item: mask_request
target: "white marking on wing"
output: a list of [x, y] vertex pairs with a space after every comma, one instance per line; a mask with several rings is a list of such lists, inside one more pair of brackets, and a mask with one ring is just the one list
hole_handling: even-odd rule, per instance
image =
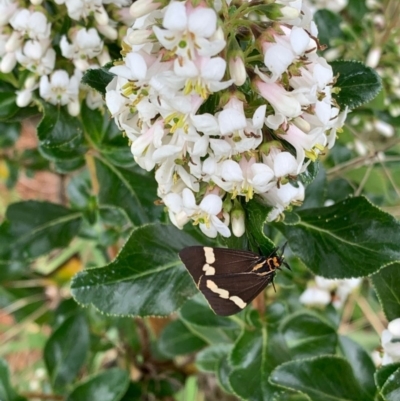
[[222, 298], [227, 299], [229, 299], [229, 292], [226, 290], [218, 288], [218, 287], [213, 281], [209, 280], [207, 280], [206, 285], [211, 291], [217, 294]]
[[246, 307], [247, 303], [245, 303], [242, 299], [237, 296], [232, 296], [228, 298], [236, 304], [236, 305], [242, 309]]
[[207, 263], [203, 266], [202, 270], [205, 271], [205, 275], [207, 276], [211, 275], [215, 275], [215, 268], [214, 268], [208, 264]]
[[214, 248], [208, 247], [204, 247], [203, 249], [205, 253], [205, 257], [206, 261], [207, 264], [211, 264], [215, 262], [215, 255], [213, 249]]

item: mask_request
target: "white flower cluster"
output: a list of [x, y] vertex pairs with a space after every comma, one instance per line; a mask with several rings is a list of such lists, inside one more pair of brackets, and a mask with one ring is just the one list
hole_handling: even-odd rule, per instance
[[180, 228], [189, 221], [200, 225], [201, 230], [210, 237], [231, 235], [230, 223], [235, 236], [244, 234], [244, 215], [240, 200], [249, 201], [256, 193], [274, 208], [269, 217], [270, 221], [276, 218], [287, 208], [304, 200], [304, 188], [298, 177], [326, 148], [334, 145], [337, 130], [342, 126], [346, 112], [341, 112], [332, 98], [332, 88], [335, 81], [331, 67], [318, 54], [317, 30], [310, 13], [299, 0], [282, 0], [268, 5], [272, 13], [264, 13], [265, 7], [258, 2], [235, 2], [235, 6], [224, 0], [218, 2], [138, 0], [130, 8], [134, 21], [124, 40], [122, 58], [110, 70], [115, 76], [107, 87], [106, 103], [120, 129], [125, 132], [131, 142], [131, 150], [137, 163], [148, 171], [155, 169], [159, 196], [167, 207], [172, 222]]
[[382, 332], [381, 339], [382, 347], [384, 352], [382, 360], [382, 365], [393, 363], [400, 362], [400, 318], [398, 318], [393, 320], [388, 324], [388, 328]]
[[[80, 82], [83, 72], [90, 68], [95, 68], [112, 60], [104, 43], [104, 39], [114, 41], [118, 38], [117, 21], [111, 20], [104, 6], [110, 1], [94, 0], [56, 0], [57, 6], [52, 5], [53, 15], [45, 5], [46, 1], [38, 0], [25, 1], [9, 0], [0, 0], [0, 71], [5, 74], [10, 73], [17, 67], [28, 72], [21, 74], [20, 85], [17, 89], [17, 106], [22, 107], [29, 105], [37, 88], [41, 98], [53, 104], [67, 105], [69, 113], [74, 116], [78, 115], [80, 110], [80, 89], [84, 90], [88, 106], [95, 109], [104, 103], [101, 96], [87, 87], [81, 87]], [[131, 0], [124, 0], [114, 3], [113, 9], [119, 7], [120, 14], [114, 11], [113, 15], [118, 16], [120, 21], [126, 20], [122, 6], [127, 6], [131, 4]], [[70, 30], [59, 38], [60, 31], [65, 20], [71, 19]], [[56, 46], [59, 46], [62, 57], [57, 56]], [[94, 27], [84, 28], [90, 22]], [[131, 23], [131, 18], [125, 22]], [[72, 64], [66, 60], [72, 60]]]
[[327, 279], [316, 275], [314, 284], [310, 286], [304, 291], [300, 297], [300, 302], [305, 305], [310, 306], [322, 307], [331, 303], [336, 309], [340, 309], [343, 306], [351, 292], [352, 292], [361, 285], [362, 278], [342, 279]]

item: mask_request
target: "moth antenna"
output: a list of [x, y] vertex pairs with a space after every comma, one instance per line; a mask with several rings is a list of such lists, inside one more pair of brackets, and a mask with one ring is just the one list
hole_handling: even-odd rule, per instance
[[288, 270], [292, 271], [292, 270], [288, 263], [284, 261], [282, 263]]
[[274, 289], [274, 290], [276, 294], [276, 289], [273, 281], [272, 280], [272, 285]]
[[281, 252], [281, 254], [283, 254], [288, 243], [288, 241], [286, 241], [283, 246], [282, 246], [280, 250]]

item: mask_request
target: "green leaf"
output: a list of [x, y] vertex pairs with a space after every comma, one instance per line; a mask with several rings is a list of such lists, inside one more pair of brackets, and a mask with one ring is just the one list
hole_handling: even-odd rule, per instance
[[396, 319], [400, 316], [400, 296], [399, 292], [400, 274], [400, 263], [393, 263], [383, 268], [372, 276], [372, 282], [373, 284], [381, 304], [383, 310], [386, 316], [389, 321]]
[[334, 75], [340, 74], [334, 88], [339, 88], [340, 92], [334, 96], [341, 108], [347, 107], [353, 109], [372, 100], [380, 91], [382, 88], [382, 84], [380, 76], [371, 68], [366, 66], [360, 62], [356, 61], [348, 61], [341, 60], [331, 62], [330, 65], [332, 66]]
[[173, 357], [186, 354], [191, 353], [200, 349], [208, 344], [193, 334], [182, 321], [176, 320], [167, 325], [163, 331], [158, 341], [158, 347], [162, 354], [168, 357]]
[[335, 329], [321, 320], [319, 317], [307, 312], [301, 312], [289, 316], [289, 317], [282, 321], [280, 328], [293, 359], [315, 356], [323, 354], [334, 354], [337, 343], [337, 335]]
[[321, 166], [318, 168], [318, 172], [311, 184], [306, 187], [305, 194], [305, 199], [302, 205], [297, 210], [309, 209], [310, 208], [322, 207], [324, 204], [326, 192], [326, 176], [325, 169]]
[[83, 126], [86, 134], [91, 140], [92, 144], [101, 155], [114, 165], [121, 167], [130, 167], [136, 164], [135, 163], [130, 148], [128, 138], [124, 137], [122, 133], [106, 111], [102, 113], [99, 109], [92, 110], [85, 104], [83, 104], [81, 112]]
[[385, 365], [378, 369], [375, 373], [375, 383], [379, 390], [380, 392], [387, 381], [391, 376], [395, 372], [400, 369], [400, 363], [395, 363], [391, 364]]
[[219, 362], [217, 365], [217, 376], [218, 382], [221, 387], [225, 392], [230, 394], [234, 392], [231, 386], [229, 381], [229, 377], [232, 372], [233, 368], [229, 361], [229, 356], [224, 356]]
[[221, 344], [216, 344], [209, 346], [201, 351], [196, 355], [196, 365], [198, 369], [204, 372], [216, 372], [221, 361], [225, 357], [229, 354], [232, 348], [232, 344], [219, 343]]
[[16, 94], [13, 92], [0, 91], [0, 121], [5, 121], [9, 120], [12, 116], [16, 114], [19, 109], [19, 108], [16, 103]]
[[129, 377], [128, 372], [117, 368], [113, 368], [103, 372], [79, 384], [69, 395], [65, 401], [86, 401], [90, 400], [103, 401], [119, 401], [123, 396], [127, 390], [129, 385]]
[[60, 205], [47, 202], [29, 201], [11, 204], [6, 213], [6, 217], [9, 222], [9, 239], [5, 242], [7, 251], [9, 260], [20, 260], [31, 259], [47, 253], [54, 249], [67, 246], [74, 236], [78, 233], [81, 222], [81, 214], [70, 210]]
[[68, 384], [72, 382], [79, 372], [85, 361], [89, 348], [89, 330], [87, 322], [82, 314], [74, 315], [67, 319], [53, 332], [45, 346], [44, 353], [44, 359], [49, 375], [52, 384], [55, 389], [63, 388]]
[[37, 132], [40, 143], [40, 149], [42, 154], [47, 158], [51, 160], [60, 160], [74, 159], [84, 154], [86, 150], [81, 146], [83, 138], [83, 131], [82, 126], [78, 119], [70, 116], [65, 107], [51, 105], [50, 103], [45, 102], [42, 104], [44, 112], [43, 117], [37, 128]]
[[400, 368], [393, 373], [392, 373], [386, 381], [381, 390], [381, 393], [385, 401], [398, 401], [400, 398]]
[[365, 397], [356, 379], [350, 366], [346, 360], [335, 356], [323, 356], [319, 357], [287, 362], [277, 367], [271, 374], [270, 379], [272, 383], [307, 395], [311, 401], [365, 401]]
[[314, 15], [314, 20], [317, 25], [318, 29], [318, 39], [321, 44], [326, 45], [330, 45], [334, 39], [343, 37], [340, 25], [342, 23], [342, 19], [340, 15], [331, 11], [326, 9], [322, 9], [317, 11]]
[[125, 211], [132, 223], [138, 226], [153, 221], [159, 221], [163, 212], [163, 208], [154, 204], [157, 199], [157, 185], [154, 177], [137, 167], [129, 170], [114, 166], [102, 159], [95, 158], [96, 168], [96, 172], [98, 180], [101, 184], [98, 196], [100, 205], [105, 206], [115, 206], [120, 208]]
[[106, 87], [109, 83], [113, 79], [114, 75], [108, 71], [110, 69], [106, 67], [112, 67], [111, 63], [107, 65], [100, 68], [92, 69], [87, 70], [83, 76], [81, 82], [88, 85], [92, 88], [96, 90], [104, 95], [106, 94]]
[[369, 354], [358, 344], [349, 338], [340, 335], [339, 339], [340, 347], [345, 357], [351, 366], [353, 371], [353, 373], [361, 387], [365, 400], [374, 400], [375, 395], [377, 390], [374, 381], [375, 366]]
[[329, 207], [303, 210], [295, 214], [299, 217], [297, 221], [292, 220], [291, 224], [275, 223], [289, 241], [291, 248], [315, 274], [328, 278], [346, 278], [367, 276], [377, 271], [383, 266], [394, 261], [400, 260], [400, 223], [390, 215], [380, 210], [363, 197], [358, 197], [345, 200]]
[[106, 313], [119, 315], [160, 316], [166, 316], [176, 310], [190, 297], [196, 293], [196, 289], [192, 279], [179, 259], [178, 252], [185, 247], [198, 244], [196, 240], [186, 233], [174, 227], [157, 224], [152, 224], [135, 229], [115, 260], [107, 266], [88, 270], [78, 273], [72, 281], [71, 286], [72, 295], [78, 302], [86, 305], [92, 304], [98, 309]]
[[10, 381], [10, 375], [7, 362], [4, 359], [0, 358], [0, 401], [26, 401], [26, 399], [22, 397], [18, 396], [12, 387]]
[[234, 392], [242, 398], [251, 401], [272, 401], [280, 391], [277, 387], [270, 384], [268, 378], [273, 369], [278, 365], [289, 359], [290, 355], [283, 338], [281, 334], [278, 330], [278, 323], [284, 316], [286, 312], [281, 303], [274, 303], [267, 309], [265, 320], [270, 323], [267, 325], [261, 321], [257, 322], [257, 328], [248, 329], [244, 331], [235, 344], [231, 353], [230, 362], [232, 366], [232, 370], [229, 376], [229, 382]]
[[262, 254], [268, 255], [275, 249], [275, 245], [269, 238], [265, 236], [264, 232], [264, 228], [268, 214], [271, 210], [271, 207], [261, 203], [257, 199], [253, 199], [247, 203], [246, 208], [246, 230], [252, 247], [255, 250], [261, 249]]

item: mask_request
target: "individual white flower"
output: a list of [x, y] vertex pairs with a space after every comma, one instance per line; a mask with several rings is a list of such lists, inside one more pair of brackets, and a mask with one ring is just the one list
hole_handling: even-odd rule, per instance
[[238, 195], [245, 196], [247, 201], [253, 198], [255, 192], [259, 194], [267, 192], [274, 184], [274, 174], [271, 168], [262, 163], [256, 163], [255, 159], [251, 158], [249, 161], [243, 156], [239, 163], [232, 160], [227, 160], [222, 162], [221, 173], [222, 180], [217, 181], [220, 187], [233, 194], [233, 199]]
[[214, 194], [209, 194], [204, 197], [198, 206], [196, 204], [195, 198], [193, 194], [190, 190], [186, 189], [182, 192], [184, 206], [188, 211], [193, 210], [191, 217], [194, 221], [194, 224], [198, 224], [202, 232], [210, 238], [215, 238], [218, 233], [225, 237], [230, 237], [231, 233], [227, 226], [218, 216], [222, 211], [222, 201], [220, 197]]
[[40, 76], [46, 75], [50, 74], [54, 67], [56, 58], [56, 54], [54, 49], [49, 47], [51, 43], [47, 40], [38, 41], [34, 40], [27, 40], [22, 49], [16, 52], [16, 57], [19, 63], [29, 70], [35, 73]]
[[65, 70], [56, 70], [51, 75], [50, 79], [46, 76], [42, 76], [40, 80], [39, 92], [41, 97], [50, 103], [55, 104], [65, 105], [72, 102], [76, 102], [78, 96], [79, 90], [79, 81], [73, 76], [70, 78]]
[[382, 365], [386, 365], [392, 363], [400, 362], [400, 318], [398, 318], [393, 320], [388, 324], [388, 328], [382, 332], [381, 337], [381, 341], [384, 352], [382, 360]]
[[42, 13], [38, 11], [32, 12], [27, 9], [19, 9], [13, 16], [10, 21], [10, 25], [17, 31], [18, 31], [22, 34], [26, 34], [29, 38], [35, 40], [39, 40], [48, 39], [50, 35], [51, 24], [47, 22], [46, 16]]
[[228, 87], [232, 84], [233, 80], [221, 82], [226, 70], [226, 61], [220, 57], [197, 57], [194, 61], [188, 60], [181, 62], [177, 59], [174, 62], [174, 71], [176, 75], [185, 79], [184, 93], [187, 94], [194, 92], [200, 95], [203, 99], [207, 98], [209, 94], [219, 91]]
[[198, 7], [190, 9], [186, 3], [176, 1], [172, 1], [165, 9], [163, 21], [163, 29], [156, 26], [153, 27], [154, 34], [163, 46], [167, 49], [172, 51], [179, 57], [191, 60], [198, 56], [197, 55], [210, 57], [219, 53], [225, 46], [225, 40], [215, 39], [212, 38], [217, 29], [217, 14], [212, 8]]
[[60, 47], [63, 56], [74, 61], [75, 66], [82, 71], [86, 71], [89, 66], [88, 60], [98, 56], [101, 52], [103, 47], [103, 43], [96, 29], [92, 28], [88, 30], [84, 28], [75, 31], [71, 38], [72, 43], [69, 43], [67, 38], [64, 34], [60, 41]]

